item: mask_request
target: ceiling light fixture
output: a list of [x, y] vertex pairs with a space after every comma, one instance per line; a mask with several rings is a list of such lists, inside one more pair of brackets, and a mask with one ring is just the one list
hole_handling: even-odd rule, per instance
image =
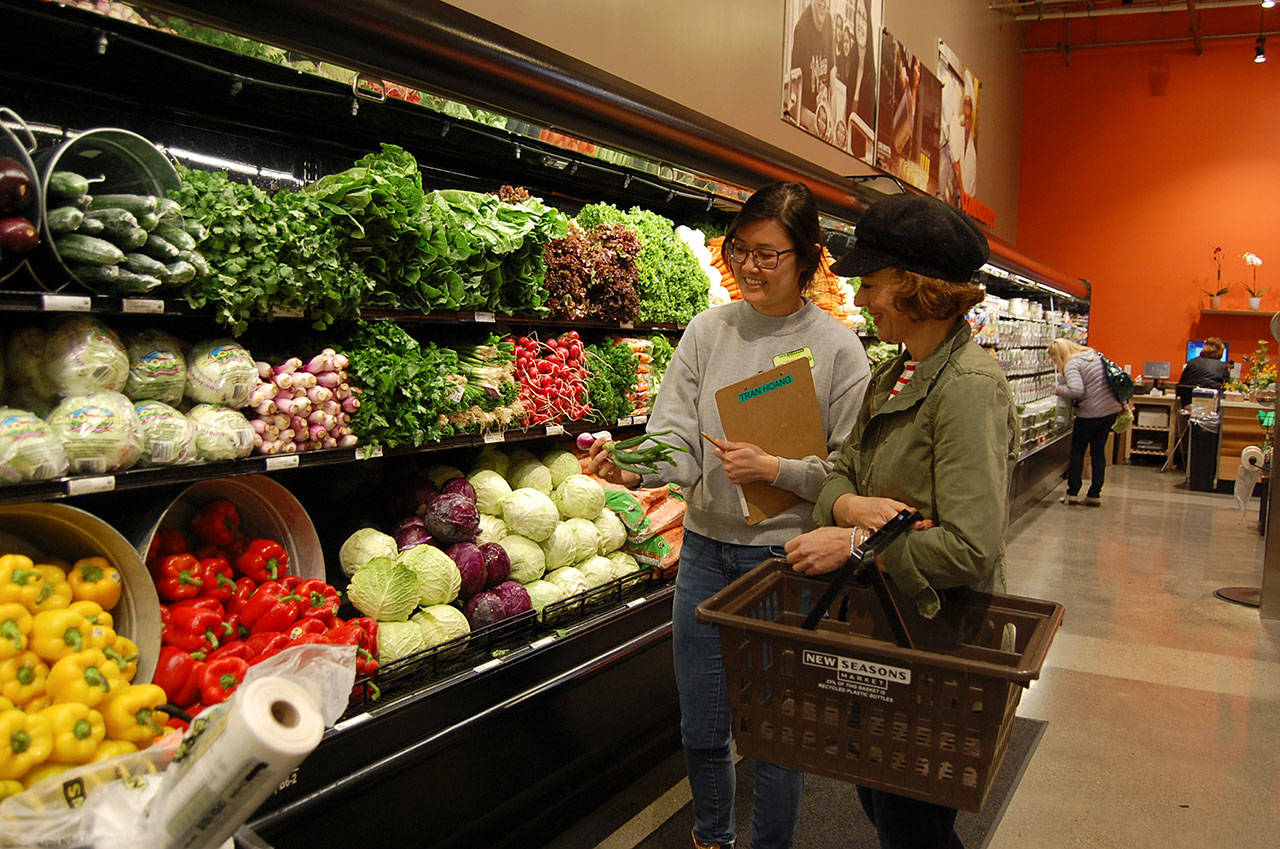
[[1261, 5], [1262, 8], [1266, 9], [1274, 7], [1276, 4], [1276, 0], [1262, 0]]
[[1267, 60], [1265, 44], [1267, 39], [1263, 36], [1259, 36], [1256, 41], [1255, 55], [1254, 60], [1255, 63], [1265, 63]]

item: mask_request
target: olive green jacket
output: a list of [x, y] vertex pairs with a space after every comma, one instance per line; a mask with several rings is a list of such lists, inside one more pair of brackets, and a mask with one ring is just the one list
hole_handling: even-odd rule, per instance
[[964, 586], [987, 591], [1004, 592], [1004, 538], [1007, 527], [1009, 485], [1019, 446], [1017, 411], [1008, 385], [994, 358], [971, 340], [969, 324], [961, 319], [936, 350], [919, 363], [913, 376], [897, 397], [889, 396], [907, 358], [905, 353], [877, 368], [856, 422], [820, 492], [813, 514], [818, 525], [833, 525], [832, 507], [843, 493], [893, 498], [916, 508], [937, 526], [925, 531], [909, 531], [882, 552], [883, 562], [899, 588], [915, 600], [922, 615], [933, 617], [939, 609], [938, 590]]

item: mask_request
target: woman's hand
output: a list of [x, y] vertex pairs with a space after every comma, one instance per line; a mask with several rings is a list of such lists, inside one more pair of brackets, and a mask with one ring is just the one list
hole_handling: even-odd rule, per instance
[[635, 473], [620, 469], [612, 462], [611, 455], [603, 448], [607, 440], [601, 436], [594, 442], [589, 450], [588, 461], [588, 471], [604, 480], [631, 488], [637, 487], [641, 483], [642, 477]]
[[890, 498], [861, 496], [850, 493], [846, 493], [838, 498], [832, 508], [833, 519], [838, 526], [847, 528], [852, 527], [862, 527], [873, 531], [877, 530], [903, 510], [910, 509], [905, 503]]
[[785, 546], [788, 561], [796, 572], [804, 574], [822, 574], [834, 571], [844, 564], [850, 557], [852, 529], [828, 526], [819, 528], [789, 540]]
[[771, 485], [776, 480], [780, 467], [779, 458], [766, 452], [758, 446], [752, 443], [721, 440], [713, 453], [720, 461], [730, 481], [739, 485], [760, 480]]

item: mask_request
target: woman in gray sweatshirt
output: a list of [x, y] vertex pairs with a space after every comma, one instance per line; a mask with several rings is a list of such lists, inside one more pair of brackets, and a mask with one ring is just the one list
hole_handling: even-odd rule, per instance
[[1081, 504], [1080, 493], [1085, 449], [1089, 450], [1091, 462], [1091, 483], [1083, 503], [1092, 506], [1100, 506], [1100, 494], [1104, 482], [1106, 463], [1105, 448], [1107, 436], [1123, 407], [1108, 383], [1098, 351], [1060, 337], [1049, 345], [1049, 354], [1059, 372], [1056, 395], [1076, 401], [1068, 470], [1068, 486], [1063, 501], [1068, 504]]
[[[655, 475], [640, 476], [617, 469], [602, 450], [602, 439], [592, 449], [590, 470], [604, 478], [631, 486], [676, 482], [685, 490], [687, 507], [673, 609], [674, 667], [681, 708], [681, 733], [693, 799], [693, 838], [695, 847], [732, 847], [735, 836], [735, 778], [729, 705], [717, 628], [697, 621], [694, 610], [703, 601], [774, 554], [790, 539], [814, 528], [813, 504], [845, 438], [854, 425], [871, 372], [857, 335], [803, 296], [821, 262], [822, 238], [815, 201], [809, 189], [800, 183], [773, 183], [755, 192], [728, 227], [722, 251], [744, 299], [706, 310], [690, 321], [667, 369], [647, 426], [649, 431], [673, 430], [666, 438], [689, 450]], [[715, 391], [801, 356], [810, 361], [827, 444], [827, 454], [796, 459], [776, 457], [749, 443], [724, 440]], [[756, 764], [752, 849], [784, 849], [791, 846], [803, 785], [803, 773], [763, 762]], [[745, 523], [739, 484], [761, 480], [800, 496], [800, 502], [752, 526]], [[719, 448], [701, 436], [703, 431], [717, 439]]]

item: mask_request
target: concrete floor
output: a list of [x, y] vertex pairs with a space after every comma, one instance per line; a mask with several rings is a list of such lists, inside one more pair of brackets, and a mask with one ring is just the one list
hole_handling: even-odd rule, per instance
[[[1009, 592], [1063, 602], [1067, 612], [1040, 679], [1022, 699], [1018, 714], [1050, 723], [993, 838], [988, 849], [1147, 849], [1264, 848], [1280, 846], [1280, 621], [1262, 621], [1256, 610], [1216, 599], [1215, 588], [1260, 585], [1263, 538], [1257, 531], [1257, 499], [1243, 515], [1230, 496], [1190, 492], [1182, 484], [1182, 474], [1146, 467], [1110, 466], [1101, 509], [1058, 503], [1063, 487], [1025, 513], [1009, 530]], [[597, 846], [601, 849], [630, 849], [688, 800], [688, 785], [682, 780]]]

